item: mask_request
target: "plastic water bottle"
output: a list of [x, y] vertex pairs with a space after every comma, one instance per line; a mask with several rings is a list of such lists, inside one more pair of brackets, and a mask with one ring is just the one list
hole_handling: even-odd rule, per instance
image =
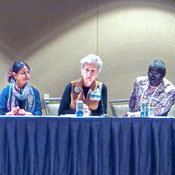
[[147, 101], [143, 101], [141, 104], [141, 117], [148, 117], [148, 105]]
[[83, 116], [83, 101], [79, 100], [76, 102], [76, 116], [80, 117]]

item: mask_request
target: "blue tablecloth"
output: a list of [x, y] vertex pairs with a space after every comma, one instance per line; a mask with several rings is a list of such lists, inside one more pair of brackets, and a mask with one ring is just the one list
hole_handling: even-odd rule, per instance
[[0, 175], [175, 175], [175, 119], [171, 118], [162, 118], [158, 119], [146, 118], [89, 118], [60, 118], [36, 117], [32, 118], [22, 117], [0, 117]]

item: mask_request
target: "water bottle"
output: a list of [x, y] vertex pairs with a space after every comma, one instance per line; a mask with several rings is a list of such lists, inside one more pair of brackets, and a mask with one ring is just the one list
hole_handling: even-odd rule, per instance
[[141, 117], [148, 117], [148, 105], [147, 101], [142, 101], [141, 106]]
[[76, 116], [80, 117], [83, 116], [83, 101], [79, 100], [76, 102]]

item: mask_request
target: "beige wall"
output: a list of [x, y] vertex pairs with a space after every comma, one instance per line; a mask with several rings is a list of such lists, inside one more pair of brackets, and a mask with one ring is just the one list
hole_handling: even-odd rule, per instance
[[[68, 82], [80, 77], [80, 67], [79, 60], [88, 53], [96, 53], [101, 57], [104, 62], [104, 66], [102, 71], [99, 76], [99, 80], [103, 81], [108, 86], [108, 100], [120, 98], [129, 98], [136, 76], [142, 75], [146, 75], [148, 64], [154, 59], [163, 59], [167, 66], [167, 73], [166, 77], [175, 84], [174, 76], [175, 72], [174, 68], [175, 62], [175, 54], [174, 50], [175, 40], [175, 13], [173, 13], [175, 5], [168, 1], [167, 2], [151, 3], [129, 3], [126, 1], [121, 1], [125, 3], [119, 3], [119, 1], [107, 1], [99, 0], [98, 9], [96, 3], [92, 3], [92, 8], [85, 13], [73, 18], [68, 18], [64, 23], [59, 25], [47, 35], [41, 37], [39, 41], [35, 42], [31, 47], [17, 55], [11, 60], [1, 55], [0, 61], [1, 65], [1, 89], [7, 83], [4, 83], [7, 70], [15, 59], [19, 57], [26, 57], [25, 61], [31, 66], [31, 78], [30, 83], [35, 87], [39, 89], [41, 95], [44, 93], [48, 93], [53, 97], [58, 97], [62, 96], [63, 91]], [[41, 43], [46, 43], [41, 45]]]
[[8, 85], [8, 81], [7, 80], [9, 67], [12, 63], [13, 65], [13, 61], [9, 59], [5, 54], [4, 56], [4, 53], [0, 51], [0, 65], [1, 69], [0, 80], [0, 89], [3, 90], [1, 89]]

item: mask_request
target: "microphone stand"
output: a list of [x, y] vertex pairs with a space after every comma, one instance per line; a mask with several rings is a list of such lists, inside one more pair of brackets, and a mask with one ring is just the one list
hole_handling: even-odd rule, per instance
[[104, 111], [104, 106], [102, 96], [102, 86], [101, 88], [99, 87], [101, 90], [101, 98], [100, 96], [101, 102], [102, 112], [102, 116], [103, 118], [107, 118], [108, 116]]

